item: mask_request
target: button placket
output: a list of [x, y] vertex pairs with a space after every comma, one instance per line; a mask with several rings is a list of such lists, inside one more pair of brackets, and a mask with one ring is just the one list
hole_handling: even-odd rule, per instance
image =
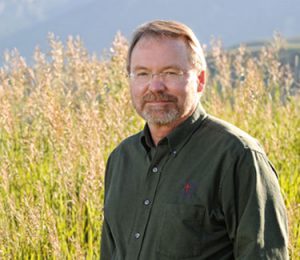
[[[139, 252], [143, 239], [142, 239], [147, 228], [148, 222], [151, 214], [151, 210], [155, 199], [155, 194], [160, 178], [160, 172], [166, 159], [164, 156], [168, 154], [167, 150], [160, 150], [160, 151], [154, 155], [152, 160], [150, 163], [148, 170], [147, 181], [145, 184], [142, 194], [141, 194], [143, 199], [141, 203], [143, 208], [139, 212], [138, 219], [136, 223], [134, 228], [135, 232], [133, 234], [133, 240], [135, 240], [130, 249], [128, 254], [138, 257]], [[138, 258], [133, 258], [136, 259]]]

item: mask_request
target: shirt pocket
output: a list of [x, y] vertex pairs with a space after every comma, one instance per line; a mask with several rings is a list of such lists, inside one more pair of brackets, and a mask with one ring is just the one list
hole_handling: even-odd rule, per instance
[[161, 255], [175, 259], [179, 259], [198, 256], [201, 254], [201, 250], [203, 233], [203, 221], [205, 212], [205, 208], [203, 206], [195, 205], [185, 205], [167, 204], [164, 209], [164, 212], [159, 240], [157, 249], [157, 253]]

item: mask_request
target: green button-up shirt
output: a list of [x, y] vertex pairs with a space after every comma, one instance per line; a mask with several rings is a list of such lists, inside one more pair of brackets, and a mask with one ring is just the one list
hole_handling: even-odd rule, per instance
[[208, 259], [288, 259], [287, 246], [287, 221], [284, 203], [281, 195], [277, 177], [263, 150], [256, 140], [232, 125], [206, 114], [200, 105], [193, 115], [154, 147], [147, 124], [143, 131], [124, 140], [112, 153], [107, 164], [105, 183], [104, 223], [103, 224], [101, 250], [101, 260], [127, 260]]

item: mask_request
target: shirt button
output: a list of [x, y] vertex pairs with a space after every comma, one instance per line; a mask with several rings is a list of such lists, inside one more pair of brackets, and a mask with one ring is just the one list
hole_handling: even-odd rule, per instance
[[153, 173], [157, 173], [158, 172], [158, 168], [156, 167], [155, 166], [152, 170]]
[[144, 199], [144, 205], [147, 206], [150, 204], [150, 200], [146, 199], [145, 201]]
[[137, 239], [141, 238], [140, 237], [140, 233], [136, 232], [138, 233], [135, 233], [134, 237]]

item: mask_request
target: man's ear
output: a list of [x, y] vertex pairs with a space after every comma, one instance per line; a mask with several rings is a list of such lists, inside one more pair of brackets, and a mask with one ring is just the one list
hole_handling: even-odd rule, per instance
[[204, 89], [204, 88], [206, 81], [206, 74], [205, 70], [202, 70], [198, 76], [198, 92], [201, 93]]

